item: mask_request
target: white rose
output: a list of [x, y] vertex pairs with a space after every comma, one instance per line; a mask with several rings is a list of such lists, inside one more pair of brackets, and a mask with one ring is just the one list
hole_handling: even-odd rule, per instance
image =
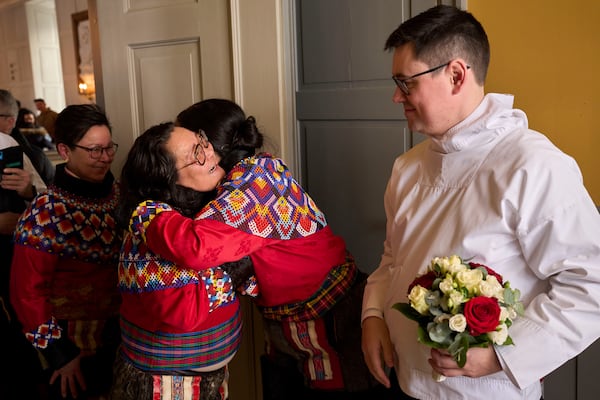
[[505, 307], [500, 306], [500, 315], [499, 320], [501, 321], [505, 321], [505, 320], [510, 318], [510, 314], [509, 310]]
[[480, 282], [479, 287], [479, 291], [481, 295], [488, 297], [493, 297], [503, 302], [504, 297], [503, 295], [504, 289], [495, 276], [489, 274], [485, 280]]
[[466, 328], [467, 324], [465, 316], [462, 314], [457, 314], [452, 316], [449, 320], [449, 325], [450, 329], [456, 332], [463, 332]]
[[480, 282], [483, 280], [483, 272], [478, 269], [474, 269], [470, 270], [466, 270], [460, 271], [456, 274], [456, 279], [459, 284], [467, 289], [470, 294], [477, 294], [479, 287]]
[[455, 284], [452, 276], [450, 275], [446, 275], [444, 279], [439, 283], [439, 288], [442, 292], [447, 294], [448, 293], [452, 292], [455, 288]]
[[487, 334], [491, 341], [495, 344], [499, 345], [503, 345], [507, 339], [508, 337], [508, 329], [507, 327], [503, 322], [497, 329], [496, 331], [488, 332]]
[[431, 265], [429, 269], [433, 271], [436, 269], [433, 267], [437, 264], [440, 267], [442, 274], [445, 274], [447, 268], [448, 262], [448, 258], [436, 257], [431, 260]]
[[462, 261], [460, 257], [456, 255], [452, 255], [452, 256], [448, 258], [447, 269], [447, 271], [453, 274], [455, 274], [461, 271], [467, 270], [468, 268]]
[[447, 295], [447, 302], [448, 308], [451, 310], [455, 310], [466, 300], [461, 291], [454, 290]]
[[411, 306], [421, 314], [426, 315], [429, 310], [429, 307], [426, 302], [425, 299], [429, 292], [429, 290], [419, 285], [415, 285], [411, 290], [408, 296]]
[[508, 312], [508, 318], [511, 320], [515, 320], [518, 316], [518, 314], [516, 310], [511, 306], [507, 308]]

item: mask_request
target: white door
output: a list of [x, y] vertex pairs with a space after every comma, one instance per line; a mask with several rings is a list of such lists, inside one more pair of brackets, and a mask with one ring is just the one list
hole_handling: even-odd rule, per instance
[[[179, 111], [200, 100], [211, 97], [233, 98], [233, 83], [229, 1], [220, 0], [88, 0], [88, 9], [92, 34], [92, 45], [95, 49], [94, 56], [94, 68], [96, 75], [97, 102], [104, 107], [112, 125], [115, 140], [123, 151], [118, 153], [112, 171], [118, 176], [128, 150], [137, 136], [154, 124], [174, 119]], [[253, 314], [252, 303], [243, 301], [244, 327], [242, 347], [230, 365], [230, 399], [256, 399], [261, 394], [255, 368], [257, 356], [254, 351]]]
[[55, 5], [54, 0], [36, 0], [25, 3], [31, 60], [35, 98], [43, 98], [50, 107], [55, 110], [62, 110], [65, 105], [65, 98], [59, 39]]
[[[114, 129], [115, 139], [123, 149], [128, 149], [139, 134], [156, 123], [174, 119], [180, 110], [206, 97], [219, 97], [232, 98], [232, 68], [228, 2], [220, 0], [112, 0], [108, 1], [90, 1], [89, 11], [92, 31], [97, 23], [100, 60], [94, 55], [95, 70], [101, 81], [97, 95], [97, 102], [104, 106]], [[118, 172], [126, 156], [126, 151], [117, 154], [114, 167]]]

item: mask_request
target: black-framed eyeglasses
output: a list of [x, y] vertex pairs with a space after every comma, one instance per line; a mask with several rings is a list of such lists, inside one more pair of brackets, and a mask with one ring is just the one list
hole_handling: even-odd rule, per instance
[[15, 115], [9, 114], [0, 114], [0, 117], [8, 118], [13, 117], [15, 117]]
[[[451, 61], [445, 63], [425, 71], [405, 78], [400, 78], [396, 76], [391, 77], [397, 86], [406, 96], [410, 95], [410, 92], [406, 82], [417, 77], [434, 72], [440, 69], [449, 65]], [[467, 68], [471, 68], [468, 65]]]
[[193, 152], [194, 161], [191, 162], [177, 169], [180, 170], [185, 168], [197, 163], [201, 166], [205, 165], [206, 159], [205, 149], [209, 147], [209, 142], [207, 137], [205, 133], [201, 129], [197, 134], [199, 142], [194, 145]]
[[118, 144], [113, 142], [110, 146], [104, 147], [101, 146], [87, 147], [75, 144], [71, 146], [85, 150], [89, 153], [91, 158], [97, 160], [101, 158], [104, 151], [109, 157], [113, 157], [118, 149]]

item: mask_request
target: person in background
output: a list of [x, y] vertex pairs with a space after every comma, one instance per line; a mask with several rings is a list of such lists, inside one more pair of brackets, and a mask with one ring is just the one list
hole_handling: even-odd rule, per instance
[[54, 142], [56, 142], [55, 133], [55, 126], [58, 113], [48, 107], [44, 99], [40, 98], [34, 99], [34, 103], [39, 113], [36, 118], [37, 124], [45, 128], [49, 135], [50, 135]]
[[54, 150], [55, 146], [52, 142], [52, 138], [48, 133], [44, 127], [37, 124], [34, 112], [26, 108], [20, 108], [17, 119], [16, 126], [19, 130], [28, 140], [32, 146], [36, 146], [43, 150]]
[[[19, 216], [23, 212], [38, 190], [42, 191], [47, 187], [37, 172], [28, 156], [23, 154], [23, 168], [6, 168], [0, 172], [0, 352], [4, 364], [8, 366], [0, 376], [0, 399], [27, 398], [35, 399], [37, 395], [35, 382], [29, 378], [40, 373], [36, 353], [26, 341], [20, 331], [20, 326], [17, 321], [9, 301], [9, 277], [11, 261], [13, 257], [13, 236]], [[10, 134], [15, 126], [18, 110], [17, 102], [9, 91], [0, 88], [0, 150], [4, 150], [10, 147], [18, 147], [25, 152], [25, 148], [12, 138]]]
[[10, 298], [26, 337], [34, 348], [39, 351], [47, 374], [48, 391], [45, 395], [52, 399], [65, 398], [92, 399], [107, 394], [110, 387], [113, 360], [120, 338], [118, 326], [118, 310], [120, 299], [117, 287], [117, 262], [122, 236], [115, 223], [114, 214], [119, 198], [119, 187], [110, 170], [117, 148], [112, 139], [111, 128], [105, 113], [97, 105], [70, 105], [61, 112], [56, 121], [56, 144], [58, 153], [65, 162], [57, 166], [55, 180], [48, 190], [37, 195], [19, 219], [16, 230], [10, 281]]
[[[121, 329], [123, 340], [114, 369], [114, 382], [110, 397], [115, 400], [176, 399], [183, 398], [209, 400], [228, 398], [227, 366], [240, 346], [242, 322], [239, 300], [234, 290], [252, 273], [250, 264], [235, 266], [229, 275], [224, 267], [195, 270], [182, 263], [174, 263], [151, 251], [140, 237], [127, 232], [123, 241], [118, 269], [120, 290], [122, 295], [121, 316]], [[184, 215], [193, 216], [214, 196], [214, 189], [224, 175], [212, 147], [204, 137], [169, 123], [164, 123], [150, 128], [137, 138], [129, 153], [121, 174], [122, 196], [117, 215], [119, 224], [128, 228], [133, 209], [143, 198], [157, 198], [166, 201]], [[236, 272], [250, 271], [247, 275], [236, 277]], [[202, 164], [196, 161], [201, 156]]]
[[[263, 358], [265, 379], [265, 398], [364, 398], [374, 394], [376, 383], [370, 379], [368, 371], [357, 349], [360, 343], [359, 319], [362, 290], [366, 275], [359, 271], [342, 238], [334, 235], [323, 214], [309, 195], [295, 180], [283, 161], [265, 153], [255, 154], [262, 145], [263, 137], [253, 117], [247, 117], [238, 105], [226, 99], [207, 99], [191, 106], [178, 115], [177, 123], [191, 132], [204, 132], [222, 158], [220, 164], [227, 173], [217, 192], [217, 197], [192, 219], [180, 214], [161, 198], [140, 197], [130, 205], [133, 216], [130, 230], [144, 240], [151, 250], [172, 261], [199, 270], [248, 256], [253, 264], [259, 291], [256, 302], [265, 318], [269, 357]], [[188, 158], [190, 167], [206, 163], [198, 146]], [[139, 169], [130, 172], [134, 177]]]
[[[39, 175], [47, 186], [53, 181], [55, 172], [55, 167], [46, 154], [43, 149], [31, 145], [28, 139], [20, 132], [19, 128], [15, 125], [10, 134], [11, 137], [17, 141], [22, 148], [24, 152], [30, 160]], [[19, 114], [17, 117], [17, 121], [18, 121], [23, 109], [20, 105], [20, 101], [16, 100], [19, 108]]]
[[[543, 135], [530, 129], [525, 112], [513, 108], [513, 96], [483, 92], [490, 55], [489, 43], [484, 29], [471, 13], [449, 6], [436, 6], [402, 23], [386, 40], [385, 48], [393, 50], [392, 73], [396, 88], [392, 100], [402, 106], [410, 129], [425, 134], [427, 139], [396, 159], [384, 196], [387, 226], [383, 253], [379, 267], [370, 275], [365, 289], [362, 316], [362, 347], [367, 364], [375, 377], [386, 386], [391, 385], [383, 367], [394, 367], [397, 381], [406, 398], [429, 399], [540, 399], [542, 395], [541, 379], [582, 351], [600, 337], [600, 216], [583, 184], [581, 173], [575, 161], [561, 151]], [[394, 303], [407, 302], [408, 286], [418, 274], [424, 273], [432, 257], [453, 255], [489, 266], [520, 290], [525, 313], [508, 329], [515, 345], [469, 348], [465, 366], [461, 369], [448, 352], [432, 349], [417, 342], [417, 324], [391, 308]], [[432, 370], [447, 377], [442, 383], [432, 380]]]

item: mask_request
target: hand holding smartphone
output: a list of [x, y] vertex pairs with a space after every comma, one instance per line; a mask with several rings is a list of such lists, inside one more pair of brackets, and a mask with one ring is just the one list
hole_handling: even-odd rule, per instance
[[9, 148], [0, 149], [0, 181], [2, 178], [3, 172], [5, 168], [23, 168], [23, 153], [22, 149], [18, 146], [8, 147]]

